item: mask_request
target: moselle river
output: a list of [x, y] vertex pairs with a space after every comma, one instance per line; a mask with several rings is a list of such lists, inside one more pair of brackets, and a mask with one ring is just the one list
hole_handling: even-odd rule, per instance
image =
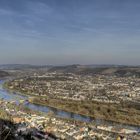
[[46, 113], [50, 112], [50, 111], [54, 113], [56, 116], [64, 118], [68, 118], [81, 121], [84, 122], [92, 122], [96, 124], [97, 125], [105, 124], [106, 125], [114, 125], [114, 126], [119, 128], [122, 127], [120, 128], [125, 128], [134, 129], [140, 132], [140, 127], [130, 125], [122, 124], [110, 121], [103, 120], [97, 119], [93, 119], [93, 118], [82, 115], [81, 115], [74, 113], [69, 112], [54, 108], [40, 105], [33, 104], [28, 102], [27, 99], [28, 101], [28, 96], [15, 93], [16, 92], [10, 92], [2, 87], [3, 83], [5, 82], [4, 80], [0, 80], [0, 98], [5, 100], [6, 101], [15, 101], [17, 105], [20, 103], [20, 100], [25, 100], [25, 103], [23, 105], [28, 108], [32, 110], [38, 111]]

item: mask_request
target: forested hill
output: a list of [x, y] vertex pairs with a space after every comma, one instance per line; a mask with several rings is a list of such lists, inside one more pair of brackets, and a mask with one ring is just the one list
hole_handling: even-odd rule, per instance
[[1, 71], [0, 69], [0, 78], [5, 78], [3, 77], [9, 76], [9, 73], [4, 71]]
[[97, 74], [109, 75], [124, 76], [136, 76], [140, 77], [140, 68], [139, 66], [137, 67], [120, 66], [116, 66], [102, 67], [93, 67], [78, 65], [71, 65], [67, 66], [59, 66], [53, 67], [48, 70], [48, 72], [55, 72], [68, 73], [81, 74], [85, 75], [92, 74], [90, 75]]

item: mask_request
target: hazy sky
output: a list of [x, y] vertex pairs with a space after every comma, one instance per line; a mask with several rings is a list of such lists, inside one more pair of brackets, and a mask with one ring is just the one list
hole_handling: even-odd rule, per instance
[[140, 0], [0, 0], [0, 64], [9, 63], [41, 64], [111, 64], [140, 64]]

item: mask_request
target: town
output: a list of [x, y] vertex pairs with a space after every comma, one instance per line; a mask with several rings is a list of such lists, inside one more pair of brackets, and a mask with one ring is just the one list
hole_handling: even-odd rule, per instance
[[[122, 77], [114, 75], [105, 75], [101, 74], [89, 75], [78, 75], [73, 73], [47, 72], [42, 74], [40, 73], [34, 73], [29, 76], [19, 77], [9, 80], [4, 83], [4, 88], [13, 94], [15, 92], [20, 95], [27, 96], [27, 102], [44, 106], [49, 106], [58, 109], [83, 115], [92, 117], [94, 118], [90, 123], [68, 118], [58, 117], [52, 112], [44, 113], [40, 115], [36, 112], [32, 113], [28, 113], [25, 111], [15, 111], [14, 108], [9, 108], [8, 104], [12, 104], [3, 101], [3, 106], [7, 113], [11, 114], [14, 122], [22, 124], [19, 129], [24, 132], [27, 132], [27, 128], [35, 127], [39, 130], [38, 134], [42, 136], [39, 136], [47, 139], [52, 138], [47, 134], [51, 133], [57, 139], [68, 139], [72, 140], [93, 139], [113, 140], [120, 139], [139, 139], [140, 135], [140, 131], [139, 127], [140, 123], [139, 109], [140, 91], [140, 81], [139, 77], [131, 76], [126, 77]], [[25, 100], [19, 104], [24, 104]], [[98, 124], [99, 119], [102, 121]], [[35, 135], [34, 137], [39, 137]], [[94, 121], [97, 119], [98, 121]], [[18, 136], [18, 130], [17, 133]]]
[[32, 139], [35, 140], [45, 140], [43, 139], [50, 140], [59, 140], [59, 139], [63, 140], [67, 139], [74, 140], [84, 140], [101, 139], [106, 140], [113, 139], [115, 140], [121, 138], [124, 140], [129, 138], [130, 139], [139, 138], [139, 131], [133, 128], [123, 128], [119, 126], [113, 125], [104, 125], [106, 124], [97, 125], [96, 126], [94, 122], [90, 123], [91, 124], [76, 121], [63, 119], [64, 118], [59, 118], [54, 116], [51, 113], [47, 114], [42, 114], [38, 112], [34, 112], [29, 110], [27, 110], [22, 107], [17, 107], [17, 105], [13, 102], [6, 102], [2, 100], [1, 101], [0, 103], [1, 109], [7, 110], [5, 111], [9, 114], [11, 119], [13, 123], [17, 125], [16, 131], [14, 132], [15, 138], [19, 139], [22, 138], [28, 134], [30, 134]]
[[140, 100], [140, 79], [135, 77], [121, 77], [104, 75], [84, 76], [77, 75], [69, 73], [68, 74], [58, 73], [47, 73], [43, 75], [38, 75], [34, 72], [34, 76], [16, 79], [7, 83], [8, 87], [12, 90], [13, 89], [32, 95], [38, 95], [43, 97], [48, 96], [52, 96], [55, 98], [65, 99], [78, 100], [87, 100], [105, 102], [119, 103], [121, 101], [128, 101], [139, 102]]

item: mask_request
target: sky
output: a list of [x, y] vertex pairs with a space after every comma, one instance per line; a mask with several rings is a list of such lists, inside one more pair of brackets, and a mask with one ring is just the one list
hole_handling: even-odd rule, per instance
[[45, 65], [50, 64], [54, 65], [69, 64], [115, 64], [136, 65], [140, 65], [140, 0], [0, 0], [0, 64], [26, 64]]

